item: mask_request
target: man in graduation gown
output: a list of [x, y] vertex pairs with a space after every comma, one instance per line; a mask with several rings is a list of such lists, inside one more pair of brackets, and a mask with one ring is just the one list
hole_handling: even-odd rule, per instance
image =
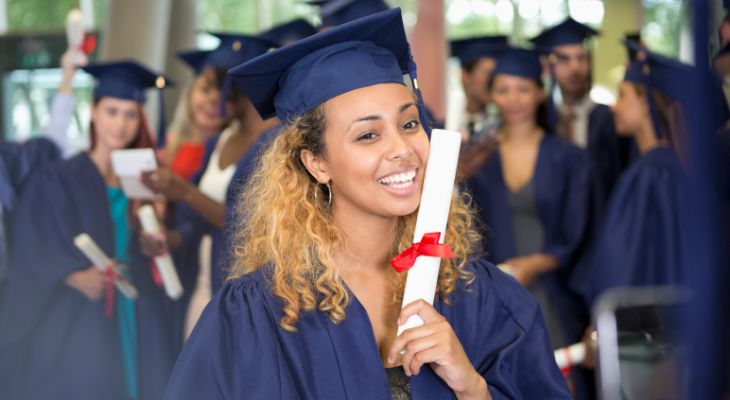
[[496, 63], [496, 57], [508, 48], [507, 36], [484, 36], [451, 41], [451, 55], [458, 58], [461, 66], [461, 80], [466, 100], [465, 114], [461, 128], [462, 132], [467, 137], [467, 141], [472, 142], [478, 140], [479, 136], [489, 129], [494, 130], [497, 123], [496, 110], [489, 108], [490, 102], [488, 83]]
[[[632, 155], [631, 141], [616, 134], [611, 110], [608, 106], [596, 103], [589, 97], [592, 84], [592, 60], [589, 40], [599, 32], [568, 17], [565, 21], [544, 31], [531, 40], [541, 51], [547, 54], [552, 78], [559, 89], [558, 93], [549, 92], [548, 99], [552, 124], [557, 134], [588, 151], [595, 164], [605, 199], [609, 195], [619, 175], [629, 165]], [[559, 101], [555, 98], [559, 93]]]

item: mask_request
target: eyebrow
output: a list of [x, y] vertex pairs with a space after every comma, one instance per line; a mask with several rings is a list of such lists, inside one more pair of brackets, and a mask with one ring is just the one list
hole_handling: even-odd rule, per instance
[[[378, 120], [382, 120], [382, 116], [374, 114], [359, 118], [349, 124], [347, 130], [348, 132], [353, 125], [359, 122]], [[410, 102], [400, 106], [398, 113], [401, 114], [407, 110], [411, 107], [415, 106], [415, 102]]]

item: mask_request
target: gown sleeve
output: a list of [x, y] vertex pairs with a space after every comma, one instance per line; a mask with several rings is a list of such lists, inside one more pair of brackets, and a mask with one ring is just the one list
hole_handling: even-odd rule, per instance
[[205, 310], [184, 347], [173, 372], [164, 399], [189, 399], [296, 398], [291, 388], [281, 384], [280, 364], [283, 364], [279, 349], [277, 324], [260, 283], [247, 275], [238, 280], [228, 283], [214, 297]]
[[[474, 319], [466, 317], [464, 322], [454, 323], [461, 332], [462, 342], [476, 369], [486, 379], [492, 399], [571, 399], [566, 382], [557, 366], [539, 306], [529, 293], [512, 278], [501, 272], [493, 265], [485, 261], [478, 261], [475, 266], [478, 287], [470, 290], [477, 295], [477, 302], [473, 303], [477, 308], [476, 317], [479, 324], [474, 324]], [[464, 331], [465, 327], [473, 324], [477, 326], [474, 334], [469, 334]], [[468, 311], [472, 302], [465, 302], [460, 306]]]
[[564, 170], [566, 183], [564, 187], [565, 193], [562, 198], [563, 206], [556, 208], [557, 212], [547, 218], [553, 223], [546, 224], [546, 228], [551, 231], [546, 232], [546, 241], [543, 251], [557, 258], [563, 267], [569, 267], [574, 264], [577, 256], [589, 241], [591, 236], [602, 205], [600, 183], [597, 177], [594, 165], [587, 154], [577, 149], [570, 149], [563, 155], [568, 167]]

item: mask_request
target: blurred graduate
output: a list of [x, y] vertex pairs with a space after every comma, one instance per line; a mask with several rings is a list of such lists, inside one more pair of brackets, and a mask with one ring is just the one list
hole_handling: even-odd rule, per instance
[[[8, 398], [100, 398], [117, 399], [146, 398], [148, 384], [154, 386], [159, 376], [151, 371], [141, 371], [139, 356], [159, 359], [164, 349], [139, 347], [138, 332], [147, 321], [138, 321], [136, 313], [137, 304], [118, 293], [110, 276], [98, 269], [74, 246], [74, 237], [86, 232], [117, 265], [126, 279], [140, 285], [151, 280], [148, 269], [137, 275], [123, 266], [130, 261], [129, 245], [132, 235], [131, 204], [120, 187], [111, 165], [111, 152], [115, 150], [150, 147], [153, 143], [143, 109], [147, 87], [165, 87], [165, 78], [132, 61], [88, 65], [84, 69], [98, 80], [94, 90], [90, 129], [91, 146], [89, 151], [52, 165], [35, 175], [24, 190], [13, 217], [10, 266], [7, 289], [1, 304], [0, 359], [12, 367], [0, 386]], [[147, 295], [140, 290], [140, 302]]]

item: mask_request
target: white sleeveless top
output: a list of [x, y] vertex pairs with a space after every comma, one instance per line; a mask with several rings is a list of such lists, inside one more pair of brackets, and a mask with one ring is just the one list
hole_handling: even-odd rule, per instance
[[[221, 204], [225, 203], [227, 191], [236, 169], [235, 163], [223, 169], [220, 168], [220, 154], [230, 138], [238, 128], [235, 122], [221, 133], [198, 186], [199, 190], [206, 195]], [[205, 235], [200, 242], [199, 253], [199, 272], [197, 276], [196, 285], [187, 312], [184, 336], [185, 340], [191, 332], [205, 307], [212, 297], [211, 271], [212, 265], [212, 241], [210, 235]]]

